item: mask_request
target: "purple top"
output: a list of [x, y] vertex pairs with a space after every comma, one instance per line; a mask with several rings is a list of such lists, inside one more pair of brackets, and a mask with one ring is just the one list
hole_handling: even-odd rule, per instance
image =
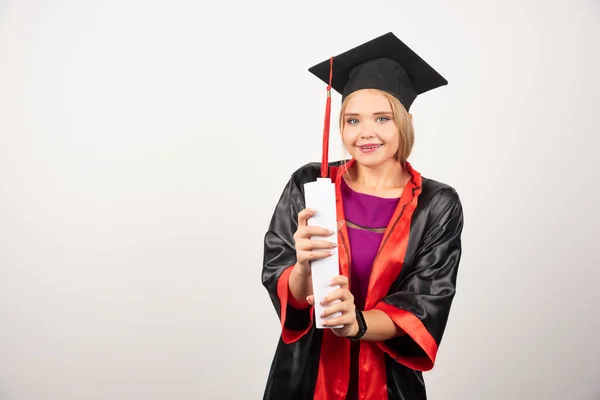
[[342, 178], [341, 187], [343, 205], [346, 222], [369, 229], [379, 229], [381, 232], [357, 228], [347, 225], [352, 260], [350, 273], [351, 279], [350, 286], [355, 299], [355, 304], [358, 309], [363, 310], [366, 297], [372, 265], [384, 235], [385, 230], [401, 198], [383, 198], [356, 192], [351, 189]]
[[[341, 188], [343, 207], [346, 220], [352, 258], [350, 275], [351, 279], [350, 285], [357, 309], [364, 310], [365, 302], [373, 263], [383, 238], [385, 229], [394, 213], [400, 198], [383, 198], [356, 192], [350, 188], [343, 178]], [[358, 400], [358, 361], [359, 351], [358, 342], [351, 342], [351, 372], [347, 400]], [[352, 227], [348, 223], [369, 229], [379, 229], [381, 232]]]

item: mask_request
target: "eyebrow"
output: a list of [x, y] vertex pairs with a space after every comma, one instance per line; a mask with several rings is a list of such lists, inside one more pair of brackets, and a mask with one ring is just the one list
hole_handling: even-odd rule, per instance
[[[391, 111], [379, 111], [381, 112], [376, 112], [371, 115], [377, 116], [375, 115], [382, 115], [393, 114], [393, 112]], [[348, 116], [359, 116], [359, 114], [357, 113], [346, 113], [343, 115]]]

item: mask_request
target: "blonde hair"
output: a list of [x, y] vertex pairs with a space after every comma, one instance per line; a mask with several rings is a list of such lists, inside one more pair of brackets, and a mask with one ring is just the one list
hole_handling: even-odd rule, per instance
[[[414, 128], [412, 123], [412, 119], [405, 107], [401, 104], [399, 100], [387, 92], [377, 89], [368, 89], [379, 93], [386, 97], [391, 106], [393, 115], [393, 119], [398, 129], [399, 139], [399, 147], [395, 158], [403, 165], [405, 164], [412, 151], [414, 143]], [[357, 92], [349, 94], [342, 104], [339, 116], [339, 122], [340, 132], [343, 132], [345, 122], [344, 115], [345, 110], [349, 102]]]

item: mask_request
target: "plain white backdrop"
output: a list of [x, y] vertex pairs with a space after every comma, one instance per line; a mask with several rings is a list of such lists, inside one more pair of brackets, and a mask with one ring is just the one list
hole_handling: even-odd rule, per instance
[[[451, 84], [418, 98], [413, 107], [417, 141], [410, 163], [425, 176], [446, 182], [459, 190], [465, 209], [464, 253], [459, 276], [458, 292], [435, 369], [425, 375], [431, 400], [600, 400], [600, 271], [598, 210], [600, 95], [600, 4], [596, 0], [532, 1], [360, 1], [246, 2], [148, 1], [0, 0], [0, 399], [5, 400], [81, 400], [260, 399], [279, 332], [279, 323], [261, 281], [262, 241], [274, 207], [289, 175], [304, 163], [320, 160], [320, 144], [326, 95], [325, 85], [306, 71], [310, 66], [391, 30], [443, 74]], [[343, 157], [337, 124], [340, 96], [334, 95], [331, 160]]]

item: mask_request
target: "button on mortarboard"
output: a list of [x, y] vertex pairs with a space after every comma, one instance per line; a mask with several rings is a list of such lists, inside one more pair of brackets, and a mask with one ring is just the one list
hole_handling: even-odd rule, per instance
[[[418, 95], [449, 83], [445, 79], [417, 54], [390, 32], [338, 55], [333, 58], [331, 84], [333, 89], [342, 95], [342, 101], [352, 92], [362, 89], [379, 89], [387, 92], [396, 97], [408, 111]], [[330, 60], [326, 60], [310, 68], [309, 71], [326, 83], [329, 83], [330, 71]]]

